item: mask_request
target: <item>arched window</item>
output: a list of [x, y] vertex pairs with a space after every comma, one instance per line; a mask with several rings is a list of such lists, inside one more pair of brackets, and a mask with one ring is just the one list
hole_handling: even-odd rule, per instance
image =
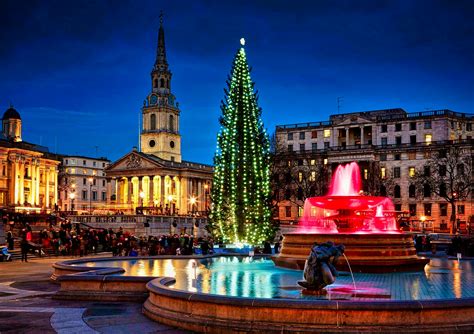
[[151, 130], [155, 130], [156, 128], [156, 116], [155, 114], [151, 114], [150, 119], [150, 128]]
[[424, 197], [427, 198], [431, 197], [431, 188], [429, 184], [424, 184], [423, 191]]
[[401, 189], [399, 185], [396, 185], [394, 188], [394, 198], [401, 198]]
[[158, 79], [154, 79], [153, 82], [153, 88], [158, 88]]
[[160, 88], [164, 88], [165, 86], [165, 81], [162, 77], [162, 79], [160, 79]]
[[387, 195], [386, 187], [383, 185], [381, 185], [380, 190], [380, 196], [382, 196], [386, 197]]
[[174, 127], [174, 117], [173, 115], [169, 115], [169, 130], [173, 132], [174, 130], [175, 132]]
[[416, 186], [413, 184], [412, 183], [409, 187], [409, 197], [411, 198], [415, 198], [416, 196]]

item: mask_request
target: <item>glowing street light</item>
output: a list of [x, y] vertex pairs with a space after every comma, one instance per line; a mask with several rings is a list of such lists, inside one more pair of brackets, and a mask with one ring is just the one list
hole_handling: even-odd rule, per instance
[[144, 191], [140, 191], [139, 195], [140, 199], [140, 206], [143, 206], [143, 202], [145, 197], [145, 195]]
[[73, 210], [74, 212], [74, 205], [75, 193], [73, 192], [69, 194], [70, 202], [71, 213]]
[[421, 216], [420, 219], [422, 223], [422, 231], [420, 232], [424, 233], [424, 226], [426, 218], [425, 216]]

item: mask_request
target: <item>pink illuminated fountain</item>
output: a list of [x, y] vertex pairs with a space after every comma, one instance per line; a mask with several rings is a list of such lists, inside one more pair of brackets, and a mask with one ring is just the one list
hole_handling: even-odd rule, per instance
[[360, 194], [362, 184], [359, 167], [357, 163], [353, 162], [349, 164], [338, 166], [333, 176], [331, 183], [329, 192], [327, 196], [315, 197], [309, 198], [305, 200], [303, 215], [300, 220], [298, 232], [309, 233], [399, 233], [396, 224], [394, 206], [391, 200], [387, 197], [371, 196], [364, 196]]
[[[296, 269], [303, 269], [307, 257], [313, 245], [331, 241], [337, 244], [344, 244], [346, 248], [345, 253], [349, 259], [351, 267], [356, 271], [363, 272], [384, 272], [422, 270], [429, 259], [418, 257], [415, 250], [412, 235], [401, 233], [397, 228], [393, 203], [389, 198], [378, 196], [365, 196], [361, 194], [361, 180], [360, 171], [357, 163], [353, 162], [343, 166], [338, 166], [333, 176], [328, 195], [306, 199], [302, 216], [295, 232], [285, 234], [280, 254], [272, 258], [276, 265]], [[346, 270], [348, 265], [340, 260], [337, 265], [339, 269]]]

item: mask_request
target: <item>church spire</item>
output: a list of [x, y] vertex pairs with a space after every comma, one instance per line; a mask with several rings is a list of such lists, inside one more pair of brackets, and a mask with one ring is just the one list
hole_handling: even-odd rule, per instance
[[161, 10], [160, 17], [160, 25], [158, 35], [158, 41], [156, 57], [155, 64], [155, 68], [163, 70], [167, 68], [168, 64], [167, 63], [166, 56], [165, 41], [163, 25], [163, 13]]

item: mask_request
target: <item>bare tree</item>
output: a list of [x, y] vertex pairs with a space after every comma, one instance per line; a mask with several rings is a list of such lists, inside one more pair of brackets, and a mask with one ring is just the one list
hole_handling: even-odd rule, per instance
[[415, 176], [415, 182], [419, 196], [428, 197], [433, 193], [440, 198], [444, 199], [451, 206], [450, 227], [450, 233], [453, 233], [456, 220], [456, 202], [466, 200], [469, 196], [472, 188], [474, 184], [472, 155], [470, 147], [452, 146], [448, 149], [444, 150], [438, 152], [431, 157], [422, 168], [417, 170]]
[[364, 176], [363, 189], [365, 195], [380, 196], [393, 196], [396, 183], [391, 172], [387, 168], [382, 171], [382, 167], [380, 166], [380, 162], [376, 161], [372, 161], [367, 165], [368, 175], [366, 179]]

